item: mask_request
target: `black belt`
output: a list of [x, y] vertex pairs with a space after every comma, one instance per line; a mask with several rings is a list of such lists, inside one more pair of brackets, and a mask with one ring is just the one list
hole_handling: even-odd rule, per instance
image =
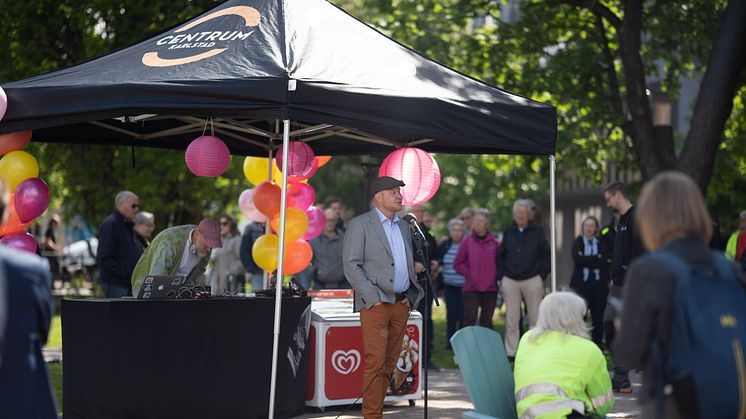
[[406, 294], [404, 293], [396, 293], [395, 296], [395, 301], [398, 302], [403, 300], [407, 298]]

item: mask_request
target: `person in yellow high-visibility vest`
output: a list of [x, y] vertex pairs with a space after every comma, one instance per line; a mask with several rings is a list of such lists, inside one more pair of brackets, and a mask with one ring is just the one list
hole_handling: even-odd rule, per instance
[[732, 261], [735, 260], [736, 255], [737, 251], [737, 242], [739, 234], [746, 231], [746, 210], [740, 212], [739, 217], [739, 227], [736, 231], [731, 234], [727, 243], [726, 248], [725, 255], [727, 259]]
[[524, 335], [517, 350], [514, 368], [517, 410], [518, 418], [563, 418], [573, 414], [584, 416], [604, 416], [613, 406], [615, 402], [605, 357], [599, 348], [590, 339], [585, 321], [586, 305], [582, 298], [571, 292], [556, 292], [545, 297], [540, 306], [536, 327]]

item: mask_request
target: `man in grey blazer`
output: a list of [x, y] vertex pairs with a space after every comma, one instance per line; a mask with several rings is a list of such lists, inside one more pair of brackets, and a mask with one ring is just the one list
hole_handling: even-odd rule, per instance
[[354, 310], [360, 313], [361, 326], [365, 355], [365, 364], [363, 382], [363, 414], [366, 419], [382, 417], [383, 403], [392, 373], [401, 348], [403, 337], [402, 331], [406, 324], [411, 307], [416, 307], [424, 295], [424, 290], [416, 281], [416, 271], [422, 271], [425, 267], [418, 261], [415, 266], [410, 227], [395, 214], [402, 209], [402, 197], [399, 188], [405, 184], [393, 177], [377, 177], [372, 183], [371, 188], [375, 206], [371, 211], [351, 219], [345, 235], [343, 254], [343, 265], [345, 276], [354, 291]]

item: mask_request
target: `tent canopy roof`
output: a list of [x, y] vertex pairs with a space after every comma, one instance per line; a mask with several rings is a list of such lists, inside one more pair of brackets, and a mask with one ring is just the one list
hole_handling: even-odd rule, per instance
[[8, 97], [8, 111], [0, 126], [0, 133], [34, 129], [34, 141], [132, 145], [182, 149], [203, 132], [210, 117], [216, 134], [224, 140], [234, 155], [263, 155], [280, 140], [278, 119], [292, 120], [292, 138], [306, 141], [318, 155], [366, 154], [391, 151], [395, 147], [416, 146], [432, 152], [461, 153], [550, 155], [555, 153], [556, 111], [553, 107], [490, 86], [426, 58], [387, 37], [324, 0], [229, 0], [190, 20], [123, 49], [71, 67], [3, 85]]

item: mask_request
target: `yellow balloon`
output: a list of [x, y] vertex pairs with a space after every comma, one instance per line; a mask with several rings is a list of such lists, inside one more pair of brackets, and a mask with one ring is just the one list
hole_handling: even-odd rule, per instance
[[38, 177], [39, 171], [38, 161], [30, 154], [22, 150], [18, 150], [8, 153], [0, 159], [0, 176], [6, 181], [11, 192], [12, 193], [20, 183], [27, 179]]
[[[303, 237], [309, 226], [309, 220], [304, 210], [294, 207], [288, 207], [286, 211], [285, 238], [285, 243], [293, 242]], [[279, 234], [279, 225], [280, 215], [278, 214], [270, 220], [270, 225], [275, 232]]]
[[275, 183], [279, 185], [282, 185], [282, 173], [276, 163], [276, 160], [273, 159], [272, 168], [272, 177]]
[[268, 158], [254, 157], [246, 157], [244, 161], [243, 168], [244, 174], [248, 181], [254, 185], [257, 185], [268, 180]]
[[255, 263], [264, 270], [270, 272], [276, 270], [278, 265], [278, 255], [279, 237], [274, 234], [265, 234], [257, 239], [254, 243], [252, 249], [252, 255]]

